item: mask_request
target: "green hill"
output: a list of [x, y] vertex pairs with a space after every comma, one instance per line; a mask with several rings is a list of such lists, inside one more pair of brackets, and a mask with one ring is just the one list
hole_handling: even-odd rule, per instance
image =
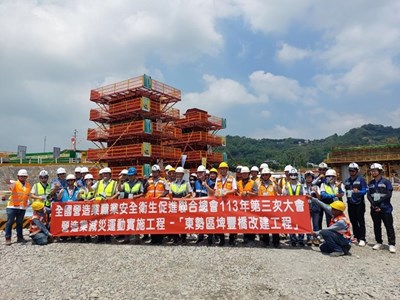
[[291, 164], [297, 167], [306, 167], [308, 163], [312, 163], [317, 164], [325, 159], [328, 153], [333, 147], [340, 146], [345, 147], [369, 145], [398, 144], [400, 135], [400, 128], [387, 127], [380, 125], [367, 124], [357, 128], [353, 128], [343, 135], [340, 136], [335, 134], [324, 139], [312, 140], [292, 138], [282, 139], [255, 139], [237, 136], [227, 136], [227, 147], [218, 150], [227, 152], [228, 158], [228, 163], [233, 166], [238, 165], [259, 165], [264, 161], [268, 162], [271, 167], [275, 169], [282, 169], [286, 164]]

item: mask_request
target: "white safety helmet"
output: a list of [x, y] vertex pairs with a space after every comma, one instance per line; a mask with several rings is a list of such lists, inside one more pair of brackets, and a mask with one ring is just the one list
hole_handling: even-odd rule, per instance
[[104, 168], [101, 168], [99, 171], [100, 176], [102, 173], [103, 175], [104, 169]]
[[297, 169], [293, 168], [289, 171], [289, 177], [292, 179], [297, 179], [298, 177], [298, 173]]
[[80, 167], [76, 167], [74, 171], [76, 173], [81, 173], [82, 172], [82, 168]]
[[325, 174], [326, 178], [328, 176], [334, 176], [336, 177], [337, 175], [335, 170], [333, 169], [328, 169]]
[[127, 169], [123, 169], [119, 174], [119, 176], [123, 175], [127, 175], [128, 174], [128, 170]]
[[383, 166], [381, 164], [377, 163], [373, 163], [370, 168], [371, 170], [374, 169], [383, 170]]
[[66, 178], [66, 180], [75, 180], [76, 178], [74, 174], [68, 174]]
[[48, 176], [48, 172], [45, 170], [41, 170], [39, 174], [39, 177], [44, 177]]
[[357, 163], [353, 162], [349, 164], [348, 168], [350, 169], [354, 169], [359, 170], [359, 167]]
[[112, 172], [110, 168], [108, 167], [104, 167], [106, 168], [103, 168], [102, 174], [109, 173], [111, 174]]
[[250, 171], [254, 172], [253, 171], [259, 172], [259, 168], [256, 166], [252, 166], [250, 170]]
[[184, 168], [182, 167], [177, 167], [175, 171], [175, 173], [184, 173]]
[[173, 167], [171, 165], [167, 165], [164, 169], [166, 170], [164, 171], [168, 171]]
[[201, 165], [197, 168], [197, 172], [206, 172], [206, 167], [205, 167], [202, 165]]
[[152, 166], [152, 171], [160, 171], [161, 170], [159, 165], [156, 164]]
[[267, 163], [263, 163], [261, 164], [259, 169], [262, 169], [267, 168], [268, 170], [269, 167]]
[[284, 169], [285, 172], [289, 172], [294, 168], [290, 165], [286, 165]]
[[28, 176], [28, 173], [26, 169], [20, 169], [17, 174], [17, 176]]
[[58, 168], [56, 173], [58, 174], [56, 175], [62, 174], [66, 174], [66, 170], [64, 168], [60, 167], [61, 168]]
[[261, 175], [264, 174], [272, 174], [271, 170], [268, 168], [263, 168], [261, 171]]
[[241, 169], [241, 173], [250, 173], [250, 170], [247, 166], [243, 166]]
[[322, 162], [318, 165], [318, 168], [323, 169], [328, 169], [328, 165], [326, 163]]
[[84, 180], [91, 179], [93, 180], [94, 178], [92, 174], [86, 174], [84, 178]]
[[86, 167], [82, 167], [81, 169], [81, 173], [89, 173], [89, 169]]
[[190, 176], [193, 177], [197, 178], [197, 174], [195, 173], [191, 173]]
[[210, 172], [207, 168], [205, 172], [206, 174], [210, 174]]

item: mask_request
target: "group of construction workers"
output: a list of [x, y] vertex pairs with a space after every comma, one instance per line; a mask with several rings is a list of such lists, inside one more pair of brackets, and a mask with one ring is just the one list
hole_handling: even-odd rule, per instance
[[[33, 214], [29, 231], [34, 243], [42, 245], [52, 241], [53, 237], [49, 230], [51, 216], [50, 209], [52, 202], [85, 201], [97, 201], [112, 199], [158, 198], [162, 197], [179, 198], [191, 198], [211, 196], [222, 197], [233, 195], [245, 197], [250, 196], [304, 196], [309, 200], [310, 218], [313, 231], [308, 234], [291, 234], [287, 237], [292, 247], [310, 245], [319, 246], [320, 251], [335, 257], [350, 254], [351, 243], [362, 247], [366, 245], [365, 210], [365, 195], [370, 203], [376, 244], [371, 249], [378, 250], [383, 249], [382, 228], [382, 221], [385, 226], [388, 238], [389, 252], [396, 253], [391, 200], [393, 188], [389, 180], [383, 177], [383, 167], [378, 163], [372, 164], [370, 168], [372, 179], [368, 184], [359, 171], [358, 163], [351, 163], [348, 167], [350, 176], [342, 182], [338, 180], [336, 172], [324, 163], [319, 164], [318, 175], [310, 170], [301, 175], [296, 168], [289, 165], [284, 168], [285, 175], [276, 179], [266, 163], [254, 167], [238, 166], [234, 175], [230, 174], [228, 164], [222, 161], [217, 169], [208, 170], [201, 164], [195, 173], [190, 174], [188, 181], [184, 179], [185, 171], [183, 167], [174, 168], [169, 165], [164, 168], [165, 176], [161, 176], [163, 172], [158, 164], [152, 166], [151, 176], [145, 179], [137, 177], [137, 171], [134, 167], [121, 171], [117, 180], [112, 179], [112, 170], [107, 167], [99, 171], [100, 180], [95, 181], [93, 176], [86, 167], [77, 167], [74, 174], [68, 174], [64, 168], [57, 168], [57, 178], [50, 182], [48, 171], [42, 170], [39, 174], [39, 180], [31, 187], [27, 180], [28, 174], [24, 168], [18, 171], [17, 180], [8, 182], [11, 193], [7, 207], [7, 222], [5, 232], [6, 245], [11, 245], [11, 227], [16, 221], [17, 242], [26, 242], [23, 236], [22, 223], [28, 203], [32, 202]], [[163, 244], [166, 240], [175, 244], [187, 242], [187, 234], [167, 235], [151, 235], [135, 236], [135, 242], [139, 243], [149, 240], [153, 244]], [[212, 235], [198, 234], [196, 244], [206, 243], [210, 245], [217, 242], [219, 246], [225, 246], [225, 234]], [[253, 245], [256, 239], [256, 234], [243, 234], [243, 245]], [[279, 249], [282, 237], [278, 234], [272, 234], [272, 246]], [[260, 234], [259, 241], [266, 246], [270, 244], [270, 234]], [[237, 234], [229, 234], [228, 243], [233, 246], [237, 243]], [[96, 242], [111, 242], [111, 236], [97, 236]], [[121, 238], [123, 243], [130, 243], [130, 235], [113, 237]], [[80, 241], [91, 241], [91, 236], [85, 236]], [[345, 216], [346, 199], [349, 219]], [[324, 214], [327, 226], [322, 226]]]

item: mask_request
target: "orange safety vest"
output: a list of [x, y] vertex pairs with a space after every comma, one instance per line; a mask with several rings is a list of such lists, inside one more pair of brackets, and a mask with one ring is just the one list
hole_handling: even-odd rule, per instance
[[223, 184], [222, 180], [222, 176], [219, 175], [216, 180], [215, 188], [216, 192], [216, 195], [222, 195], [222, 190], [230, 191], [233, 190], [233, 180], [234, 180], [233, 176], [228, 176], [225, 182]]
[[260, 184], [258, 188], [258, 195], [261, 196], [276, 196], [276, 192], [274, 187], [276, 186], [274, 184], [271, 180], [271, 183], [266, 186], [264, 185], [262, 181], [260, 181]]
[[331, 219], [330, 224], [330, 226], [335, 223], [336, 223], [341, 220], [344, 220], [347, 226], [346, 230], [339, 231], [339, 233], [343, 235], [344, 238], [349, 239], [351, 238], [350, 225], [351, 227], [350, 223], [347, 218], [344, 214], [342, 214], [336, 217]]
[[31, 188], [28, 182], [27, 183], [26, 181], [24, 186], [19, 180], [15, 182], [13, 187], [11, 191], [11, 195], [9, 199], [8, 205], [11, 206], [23, 208], [26, 208], [27, 206]]
[[31, 219], [29, 231], [31, 233], [35, 232], [39, 229], [38, 226], [35, 225], [33, 221], [35, 219], [37, 219], [45, 225], [47, 226], [49, 222], [48, 217], [49, 216], [45, 213], [42, 215], [40, 215], [36, 213], [34, 213]]
[[165, 191], [165, 182], [164, 180], [160, 178], [155, 185], [153, 178], [148, 180], [148, 185], [146, 194], [145, 198], [160, 197]]
[[252, 192], [253, 190], [254, 180], [250, 179], [249, 179], [245, 186], [243, 188], [243, 180], [239, 180], [241, 181], [237, 182], [237, 186], [239, 194], [245, 191], [248, 192]]

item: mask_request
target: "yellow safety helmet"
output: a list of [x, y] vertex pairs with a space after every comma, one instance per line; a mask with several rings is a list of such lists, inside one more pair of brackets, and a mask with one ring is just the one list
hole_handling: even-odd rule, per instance
[[40, 201], [36, 201], [32, 203], [32, 209], [36, 211], [40, 210], [44, 208], [44, 203]]
[[228, 164], [226, 162], [222, 162], [219, 164], [219, 168], [229, 168]]
[[215, 172], [213, 173], [218, 173], [217, 169], [216, 168], [212, 168], [210, 171], [210, 173]]
[[339, 200], [337, 200], [333, 202], [330, 205], [332, 208], [340, 211], [344, 212], [346, 208], [346, 206], [344, 202]]

